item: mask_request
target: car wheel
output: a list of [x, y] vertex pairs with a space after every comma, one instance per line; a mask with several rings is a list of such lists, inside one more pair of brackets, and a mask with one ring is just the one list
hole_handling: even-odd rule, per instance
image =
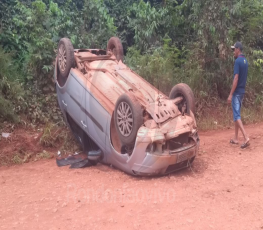
[[185, 112], [189, 115], [190, 115], [192, 111], [193, 115], [195, 111], [195, 102], [194, 95], [191, 89], [187, 84], [182, 83], [175, 85], [172, 89], [168, 98], [173, 99], [177, 97], [182, 96], [183, 98], [182, 102], [178, 104], [178, 108], [180, 112], [184, 113]]
[[143, 123], [143, 111], [141, 105], [133, 94], [129, 93], [123, 93], [118, 99], [115, 106], [114, 115], [114, 120], [115, 126], [122, 144], [129, 146], [133, 146], [135, 142], [137, 134], [138, 129], [140, 128]]
[[59, 70], [60, 73], [63, 78], [67, 78], [71, 68], [74, 67], [75, 60], [74, 59], [74, 49], [70, 39], [66, 38], [62, 38], [59, 42], [58, 46], [57, 61], [58, 66]]
[[123, 47], [121, 41], [118, 37], [111, 37], [108, 42], [107, 47], [107, 51], [111, 51], [115, 56], [118, 61], [123, 61]]

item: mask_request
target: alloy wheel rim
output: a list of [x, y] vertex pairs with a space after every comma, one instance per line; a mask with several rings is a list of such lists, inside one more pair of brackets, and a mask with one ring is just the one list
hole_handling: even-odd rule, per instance
[[65, 71], [67, 62], [66, 55], [66, 50], [64, 45], [60, 45], [58, 55], [58, 60], [60, 69], [63, 73]]
[[117, 125], [119, 130], [122, 135], [126, 137], [130, 135], [132, 131], [133, 127], [134, 120], [132, 111], [130, 106], [125, 102], [121, 102], [118, 107], [117, 110]]

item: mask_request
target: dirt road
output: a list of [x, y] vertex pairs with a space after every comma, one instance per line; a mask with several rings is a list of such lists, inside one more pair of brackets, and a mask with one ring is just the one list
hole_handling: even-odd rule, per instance
[[237, 146], [230, 145], [229, 140], [232, 136], [233, 130], [211, 131], [200, 134], [201, 140], [200, 152], [191, 169], [184, 170], [164, 177], [154, 178], [134, 178], [108, 166], [100, 165], [92, 168], [78, 169], [73, 170], [66, 167], [58, 168], [54, 159], [47, 160], [9, 167], [0, 167], [0, 229], [46, 229], [76, 229], [80, 230], [85, 229], [155, 229], [204, 230], [208, 229], [229, 230], [250, 230], [263, 229], [263, 123], [246, 127], [251, 139], [251, 145], [247, 150], [242, 150]]

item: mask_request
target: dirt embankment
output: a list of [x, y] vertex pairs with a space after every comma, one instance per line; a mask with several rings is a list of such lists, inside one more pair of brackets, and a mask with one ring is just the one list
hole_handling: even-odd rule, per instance
[[249, 230], [263, 229], [263, 130], [263, 123], [245, 127], [251, 138], [251, 146], [243, 151], [238, 146], [230, 145], [229, 140], [235, 131], [231, 130], [200, 132], [201, 142], [200, 151], [191, 169], [186, 169], [168, 176], [153, 178], [135, 178], [108, 166], [103, 165], [82, 169], [72, 170], [66, 167], [58, 168], [54, 159], [45, 160], [7, 167], [0, 167], [0, 229], [89, 229], [157, 229], [204, 230], [208, 229]]
[[[55, 125], [49, 124], [44, 127], [34, 128], [26, 128], [21, 126], [14, 129], [8, 125], [0, 131], [0, 166], [9, 166], [15, 164], [27, 163], [28, 162], [52, 158], [57, 155], [58, 151], [60, 151], [62, 155], [68, 155], [76, 152], [80, 152], [81, 150], [70, 131], [66, 128], [57, 126]], [[8, 138], [2, 136], [4, 136], [8, 135]]]

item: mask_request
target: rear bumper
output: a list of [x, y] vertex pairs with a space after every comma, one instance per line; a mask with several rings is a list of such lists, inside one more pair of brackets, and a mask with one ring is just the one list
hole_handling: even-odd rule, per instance
[[197, 139], [195, 143], [195, 144], [190, 147], [183, 147], [180, 149], [176, 149], [178, 150], [174, 153], [169, 153], [168, 151], [160, 155], [148, 153], [146, 153], [145, 157], [141, 163], [134, 163], [132, 167], [132, 171], [134, 175], [147, 176], [159, 175], [163, 175], [188, 167], [193, 161], [194, 160], [199, 148], [199, 139]]

